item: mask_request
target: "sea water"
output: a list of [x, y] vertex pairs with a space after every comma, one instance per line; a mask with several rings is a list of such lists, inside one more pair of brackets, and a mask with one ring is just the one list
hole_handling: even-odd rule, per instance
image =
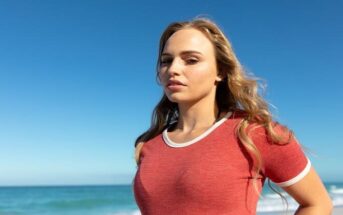
[[[68, 215], [141, 215], [135, 202], [131, 185], [107, 185], [105, 186], [55, 186], [15, 187], [0, 187], [0, 215], [55, 215], [59, 214]], [[271, 190], [266, 183], [263, 189], [262, 196], [259, 201], [257, 207], [257, 211], [259, 215], [270, 214], [273, 212], [284, 211], [287, 205], [282, 201], [281, 197]], [[324, 184], [330, 195], [336, 207], [343, 206], [343, 183], [324, 183]], [[289, 210], [295, 210], [298, 205], [287, 193], [280, 189], [278, 190], [287, 198]]]

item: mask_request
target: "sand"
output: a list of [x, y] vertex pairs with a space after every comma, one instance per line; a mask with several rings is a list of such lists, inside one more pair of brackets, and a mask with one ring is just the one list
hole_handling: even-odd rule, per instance
[[333, 211], [332, 215], [343, 215], [343, 207], [335, 207]]
[[[343, 207], [334, 207], [333, 211], [331, 215], [343, 215]], [[281, 213], [277, 213], [273, 212], [274, 213], [263, 213], [261, 214], [270, 215], [286, 215], [285, 213], [279, 212]], [[294, 211], [290, 212], [286, 214], [288, 215], [294, 215]]]

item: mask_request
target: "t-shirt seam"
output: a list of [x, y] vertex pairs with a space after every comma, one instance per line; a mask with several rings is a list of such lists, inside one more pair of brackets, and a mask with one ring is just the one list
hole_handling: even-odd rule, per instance
[[176, 143], [171, 140], [170, 139], [167, 134], [168, 128], [162, 131], [162, 138], [165, 144], [171, 147], [176, 148], [181, 148], [189, 146], [199, 142], [203, 140], [215, 132], [215, 130], [219, 129], [222, 126], [232, 117], [233, 112], [229, 113], [229, 111], [225, 116], [224, 118], [223, 118], [215, 124], [213, 125], [200, 135], [188, 141], [181, 143]]
[[305, 166], [297, 175], [286, 181], [280, 182], [273, 182], [277, 185], [281, 187], [286, 187], [292, 185], [296, 183], [305, 177], [310, 170], [310, 169], [312, 165], [309, 158], [307, 157], [306, 156], [307, 162]]

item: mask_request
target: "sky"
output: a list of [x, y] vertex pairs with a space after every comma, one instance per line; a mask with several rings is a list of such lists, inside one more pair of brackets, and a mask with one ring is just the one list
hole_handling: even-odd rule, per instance
[[16, 1], [2, 0], [0, 6], [0, 186], [19, 185], [126, 184], [130, 184], [136, 171], [134, 155], [134, 140], [149, 127], [152, 112], [163, 93], [155, 78], [155, 68], [160, 35], [170, 22], [189, 20], [198, 16], [204, 16], [216, 22], [232, 43], [234, 51], [247, 72], [265, 80], [267, 87], [264, 97], [271, 105], [276, 120], [292, 129], [301, 143], [309, 149], [307, 154], [322, 180], [329, 182], [343, 181], [343, 135], [341, 123], [343, 119], [342, 85], [343, 15], [343, 1], [337, 1], [192, 1], [92, 1], [62, 0], [56, 1], [20, 0]]

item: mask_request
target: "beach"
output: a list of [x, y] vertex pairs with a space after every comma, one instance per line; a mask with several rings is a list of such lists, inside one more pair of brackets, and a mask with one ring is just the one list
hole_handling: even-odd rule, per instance
[[[58, 215], [62, 214], [75, 215], [139, 215], [141, 214], [135, 202], [131, 185], [98, 185], [94, 186], [32, 186], [10, 187], [0, 187], [0, 214], [33, 215], [41, 214]], [[288, 213], [285, 213], [287, 207], [282, 203], [281, 198], [267, 187], [263, 189], [264, 198], [259, 200], [256, 215], [293, 215], [298, 205], [295, 201], [283, 192], [281, 193], [287, 198], [288, 206]], [[333, 215], [343, 215], [343, 182], [331, 182], [329, 183], [324, 183], [333, 201], [334, 205]]]
[[335, 207], [332, 214], [335, 215], [343, 215], [343, 207]]
[[[284, 212], [273, 212], [267, 213], [269, 212], [265, 213], [257, 213], [257, 215], [294, 215], [295, 211], [294, 210], [287, 213], [287, 214]], [[334, 207], [334, 208], [331, 215], [343, 215], [343, 207]]]

